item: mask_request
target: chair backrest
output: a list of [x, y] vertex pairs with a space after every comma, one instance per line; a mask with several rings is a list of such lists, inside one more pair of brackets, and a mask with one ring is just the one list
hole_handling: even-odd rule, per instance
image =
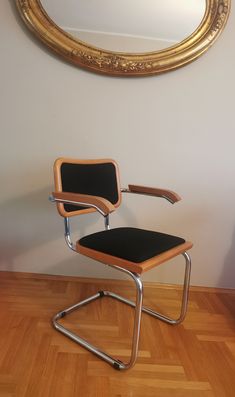
[[[65, 158], [58, 158], [54, 164], [54, 170], [55, 192], [69, 192], [92, 195], [102, 197], [108, 200], [116, 207], [120, 206], [121, 200], [121, 194], [118, 167], [116, 162], [110, 159], [94, 160], [84, 160]], [[64, 204], [58, 203], [57, 207], [59, 214], [65, 217], [68, 217], [96, 211], [94, 209], [75, 206], [68, 204]]]

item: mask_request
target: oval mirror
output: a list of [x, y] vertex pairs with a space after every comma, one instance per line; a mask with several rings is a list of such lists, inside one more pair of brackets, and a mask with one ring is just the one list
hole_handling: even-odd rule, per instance
[[230, 0], [171, 0], [144, 0], [120, 0], [116, 2], [105, 0], [16, 0], [18, 8], [27, 26], [45, 43], [53, 50], [71, 62], [95, 71], [115, 75], [145, 75], [161, 73], [182, 66], [195, 59], [207, 50], [221, 32], [228, 18], [230, 6]]
[[185, 39], [195, 31], [202, 21], [206, 8], [206, 0], [166, 0], [162, 1], [152, 0], [121, 0], [110, 2], [110, 0], [66, 0], [66, 8], [64, 1], [52, 0], [41, 0], [43, 7], [52, 20], [62, 29], [73, 36], [96, 47], [116, 52], [143, 53], [151, 51], [158, 51], [177, 44]]

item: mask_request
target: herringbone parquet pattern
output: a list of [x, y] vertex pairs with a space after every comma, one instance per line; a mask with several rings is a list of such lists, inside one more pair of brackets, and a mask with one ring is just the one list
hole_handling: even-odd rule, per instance
[[[1, 315], [0, 338], [0, 397], [76, 397], [201, 397], [235, 397], [235, 292], [204, 289], [191, 289], [188, 314], [183, 324], [171, 327], [143, 313], [139, 357], [135, 367], [129, 371], [123, 372], [117, 371], [59, 333], [51, 327], [50, 320], [56, 312], [102, 289], [109, 289], [133, 299], [135, 290], [129, 283], [117, 281], [108, 281], [80, 280], [71, 278], [47, 277], [7, 273], [1, 272], [0, 305]], [[117, 301], [107, 298], [102, 298], [72, 314], [63, 321], [82, 336], [114, 355], [123, 359], [127, 358], [130, 352], [133, 314], [133, 309]], [[171, 315], [176, 315], [181, 298], [179, 290], [171, 287], [148, 284], [145, 288], [145, 304]]]

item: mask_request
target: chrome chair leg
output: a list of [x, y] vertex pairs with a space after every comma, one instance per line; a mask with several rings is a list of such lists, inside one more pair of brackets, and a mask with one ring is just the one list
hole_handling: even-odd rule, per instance
[[[110, 266], [129, 275], [134, 280], [136, 288], [136, 303], [110, 291], [101, 291], [62, 311], [56, 314], [52, 320], [52, 324], [57, 330], [65, 335], [102, 359], [114, 367], [115, 369], [124, 370], [128, 369], [134, 366], [137, 358], [139, 341], [141, 317], [142, 311], [152, 316], [172, 325], [181, 323], [185, 317], [187, 308], [191, 266], [191, 260], [189, 255], [186, 252], [182, 254], [184, 257], [186, 262], [185, 267], [184, 284], [180, 315], [177, 319], [173, 319], [157, 312], [149, 308], [142, 306], [143, 300], [143, 285], [139, 275], [117, 266]], [[57, 321], [70, 313], [91, 302], [102, 297], [111, 297], [129, 305], [135, 308], [134, 329], [133, 328], [132, 347], [131, 356], [129, 362], [125, 363], [112, 357], [87, 341], [66, 328]]]
[[[177, 319], [173, 319], [157, 312], [151, 309], [144, 306], [142, 306], [142, 311], [156, 318], [169, 324], [174, 325], [181, 323], [184, 319], [186, 315], [188, 302], [189, 289], [191, 269], [191, 259], [188, 253], [184, 252], [182, 255], [184, 256], [185, 260], [185, 267], [184, 280], [182, 297], [180, 313], [179, 317]], [[112, 297], [114, 298], [133, 307], [135, 307], [135, 303], [134, 302], [114, 293], [106, 291], [104, 291], [104, 295]]]
[[99, 298], [106, 296], [111, 296], [116, 299], [121, 300], [122, 297], [116, 296], [110, 292], [106, 291], [100, 291], [94, 295], [60, 312], [55, 315], [52, 321], [53, 326], [59, 331], [68, 337], [110, 364], [116, 369], [122, 370], [131, 368], [135, 363], [137, 358], [138, 352], [139, 337], [140, 331], [141, 316], [142, 312], [143, 292], [143, 286], [142, 282], [140, 278], [137, 274], [131, 272], [125, 269], [115, 266], [116, 269], [121, 271], [131, 276], [135, 283], [136, 287], [136, 301], [133, 305], [135, 308], [135, 313], [133, 334], [132, 343], [132, 350], [130, 359], [128, 363], [125, 363], [108, 355], [108, 354], [102, 351], [97, 347], [91, 344], [87, 341], [66, 328], [57, 321], [70, 313], [91, 302]]

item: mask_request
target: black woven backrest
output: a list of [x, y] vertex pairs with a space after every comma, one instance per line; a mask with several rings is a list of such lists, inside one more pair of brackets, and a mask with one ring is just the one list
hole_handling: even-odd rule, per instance
[[[110, 201], [116, 207], [120, 205], [120, 195], [119, 178], [117, 164], [112, 160], [83, 160], [61, 159], [56, 160], [54, 168], [56, 191], [60, 191], [69, 192], [92, 195], [102, 197]], [[91, 209], [83, 209], [85, 208], [67, 204], [63, 205], [59, 204], [58, 209], [61, 215], [66, 216], [71, 216], [94, 211]]]

